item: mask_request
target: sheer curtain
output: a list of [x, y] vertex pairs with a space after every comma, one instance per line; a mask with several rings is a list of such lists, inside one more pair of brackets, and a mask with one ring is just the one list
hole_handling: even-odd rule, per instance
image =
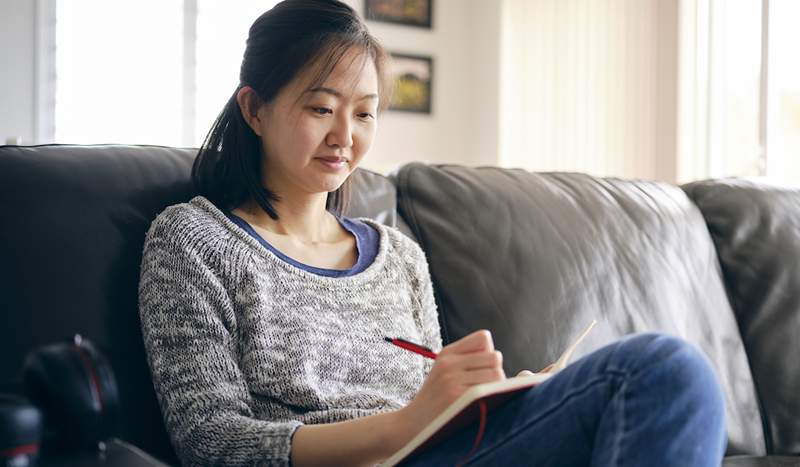
[[681, 183], [711, 177], [766, 175], [800, 185], [800, 60], [796, 59], [800, 35], [800, 0], [503, 0], [501, 43], [500, 128], [501, 164], [536, 170], [565, 170]]
[[541, 171], [553, 170], [586, 172], [594, 175], [668, 180], [674, 179], [675, 142], [674, 138], [676, 77], [677, 9], [674, 2], [655, 0], [620, 1], [580, 0], [504, 0], [501, 32], [500, 139], [502, 165]]

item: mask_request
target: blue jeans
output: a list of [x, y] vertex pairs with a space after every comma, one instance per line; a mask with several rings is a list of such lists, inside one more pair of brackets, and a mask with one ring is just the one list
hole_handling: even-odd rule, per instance
[[[576, 361], [546, 382], [523, 393], [488, 414], [485, 434], [478, 448], [464, 465], [477, 466], [650, 466], [720, 466], [726, 443], [723, 396], [707, 358], [681, 339], [650, 333], [626, 337]], [[477, 422], [404, 465], [415, 466], [454, 466], [463, 460], [472, 447], [477, 430]]]

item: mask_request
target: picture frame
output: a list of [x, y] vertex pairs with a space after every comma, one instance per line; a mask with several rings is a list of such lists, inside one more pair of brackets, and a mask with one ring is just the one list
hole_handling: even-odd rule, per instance
[[378, 21], [423, 28], [432, 29], [432, 22], [433, 0], [364, 0], [364, 17], [368, 20]]
[[405, 112], [428, 114], [432, 112], [433, 57], [391, 52], [392, 65], [391, 69], [393, 89], [389, 110]]

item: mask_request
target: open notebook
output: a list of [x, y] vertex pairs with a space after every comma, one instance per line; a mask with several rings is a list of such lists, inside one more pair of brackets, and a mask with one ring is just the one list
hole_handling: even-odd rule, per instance
[[409, 442], [390, 457], [381, 463], [381, 467], [390, 467], [417, 453], [421, 452], [446, 438], [480, 417], [479, 401], [485, 401], [489, 411], [505, 402], [517, 392], [537, 385], [546, 380], [566, 366], [572, 354], [596, 323], [594, 319], [585, 331], [570, 345], [553, 365], [549, 372], [513, 377], [503, 380], [474, 386], [466, 391], [423, 429]]

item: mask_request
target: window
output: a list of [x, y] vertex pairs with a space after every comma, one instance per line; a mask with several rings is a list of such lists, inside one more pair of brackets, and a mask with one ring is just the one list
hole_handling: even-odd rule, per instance
[[75, 1], [57, 0], [55, 4], [55, 74], [43, 86], [54, 88], [53, 137], [58, 143], [115, 143], [199, 146], [216, 116], [237, 86], [239, 70], [249, 27], [259, 15], [273, 6], [278, 0], [241, 0], [222, 2], [211, 0], [90, 0]]
[[697, 16], [697, 38], [707, 38], [696, 42], [699, 58], [695, 79], [708, 91], [697, 93], [695, 105], [702, 109], [694, 121], [700, 133], [694, 156], [706, 162], [704, 169], [694, 171], [695, 178], [766, 175], [777, 181], [800, 185], [800, 63], [796, 59], [796, 44], [800, 43], [800, 31], [796, 26], [800, 13], [800, 2], [793, 0], [732, 1], [728, 0], [697, 0], [698, 12], [705, 12]]
[[720, 177], [729, 175], [754, 176], [763, 173], [763, 145], [760, 126], [762, 35], [761, 20], [762, 6], [760, 1], [715, 1], [711, 3], [710, 41], [709, 134], [709, 175]]
[[800, 63], [797, 59], [797, 44], [800, 44], [800, 30], [797, 26], [797, 22], [800, 17], [800, 3], [795, 0], [772, 0], [769, 4], [769, 61], [768, 74], [766, 128], [767, 153], [766, 158], [766, 174], [774, 178], [796, 183], [800, 183]]

